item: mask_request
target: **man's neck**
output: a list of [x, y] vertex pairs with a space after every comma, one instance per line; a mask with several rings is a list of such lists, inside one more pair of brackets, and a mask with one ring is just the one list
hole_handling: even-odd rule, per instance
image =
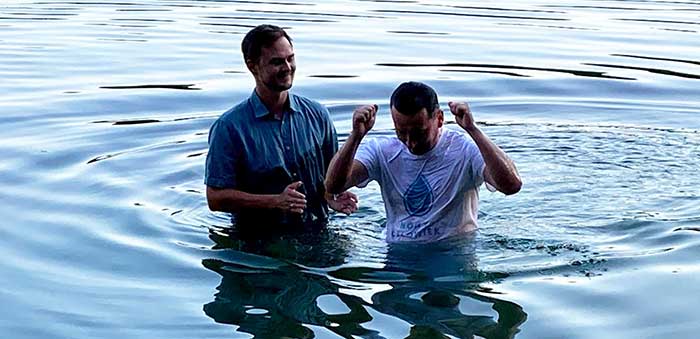
[[286, 108], [286, 104], [288, 99], [288, 91], [284, 91], [280, 92], [272, 91], [268, 89], [264, 86], [256, 86], [256, 92], [260, 98], [262, 102], [270, 112], [278, 119], [282, 117], [284, 112]]

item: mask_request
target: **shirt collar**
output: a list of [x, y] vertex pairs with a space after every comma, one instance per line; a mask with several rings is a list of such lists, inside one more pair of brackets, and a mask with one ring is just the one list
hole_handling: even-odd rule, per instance
[[[254, 89], [250, 98], [253, 108], [255, 117], [260, 118], [264, 117], [270, 114], [269, 110], [267, 108], [263, 103], [255, 90]], [[300, 109], [298, 101], [295, 95], [290, 92], [286, 92], [288, 93], [288, 100], [290, 104], [290, 112], [300, 112]]]

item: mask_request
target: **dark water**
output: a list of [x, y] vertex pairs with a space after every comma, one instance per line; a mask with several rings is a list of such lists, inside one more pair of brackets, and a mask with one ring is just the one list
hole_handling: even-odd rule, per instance
[[[700, 292], [700, 194], [697, 183], [700, 160], [700, 1], [533, 1], [523, 2], [415, 1], [198, 1], [194, 0], [34, 1], [4, 0], [0, 6], [0, 155], [0, 217], [0, 337], [5, 338], [351, 338], [437, 338], [443, 335], [455, 338], [696, 338], [700, 327], [696, 301]], [[482, 190], [479, 233], [468, 239], [430, 246], [388, 245], [383, 240], [384, 211], [377, 185], [358, 191], [362, 209], [352, 217], [336, 216], [327, 230], [314, 234], [292, 235], [271, 241], [246, 240], [228, 231], [229, 217], [207, 211], [202, 181], [208, 127], [222, 112], [251, 93], [254, 84], [241, 61], [238, 44], [249, 27], [266, 22], [286, 27], [294, 39], [298, 65], [294, 91], [328, 104], [342, 139], [349, 133], [351, 109], [364, 102], [381, 105], [375, 134], [393, 134], [387, 107], [389, 93], [403, 80], [426, 81], [437, 89], [443, 106], [448, 100], [468, 100], [483, 130], [508, 152], [516, 162], [526, 185], [519, 194], [508, 198]]]

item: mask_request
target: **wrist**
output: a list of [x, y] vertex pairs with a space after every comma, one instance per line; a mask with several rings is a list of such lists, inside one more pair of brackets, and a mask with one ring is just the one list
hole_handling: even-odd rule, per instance
[[358, 142], [361, 141], [364, 137], [366, 135], [362, 133], [357, 131], [358, 130], [353, 129], [348, 137], [348, 140], [346, 141], [354, 141]]
[[283, 204], [284, 200], [281, 193], [276, 195], [271, 195], [272, 203], [271, 205], [274, 206], [275, 209], [285, 209], [284, 202]]

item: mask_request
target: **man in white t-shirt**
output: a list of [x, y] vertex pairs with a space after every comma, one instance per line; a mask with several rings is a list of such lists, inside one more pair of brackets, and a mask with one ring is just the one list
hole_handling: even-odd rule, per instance
[[358, 107], [353, 114], [353, 129], [346, 142], [333, 158], [328, 169], [325, 182], [327, 193], [340, 193], [353, 186], [364, 187], [372, 180], [376, 180], [380, 186], [387, 214], [386, 231], [387, 242], [417, 241], [422, 242], [435, 241], [476, 229], [477, 223], [478, 201], [478, 189], [485, 180], [488, 187], [508, 195], [517, 193], [521, 187], [521, 181], [515, 166], [511, 159], [481, 131], [477, 127], [467, 104], [450, 102], [449, 106], [457, 123], [466, 133], [443, 128], [444, 117], [436, 93], [431, 87], [419, 82], [407, 82], [400, 85], [393, 93], [390, 101], [391, 113], [397, 136], [363, 139], [375, 123], [377, 104]]

